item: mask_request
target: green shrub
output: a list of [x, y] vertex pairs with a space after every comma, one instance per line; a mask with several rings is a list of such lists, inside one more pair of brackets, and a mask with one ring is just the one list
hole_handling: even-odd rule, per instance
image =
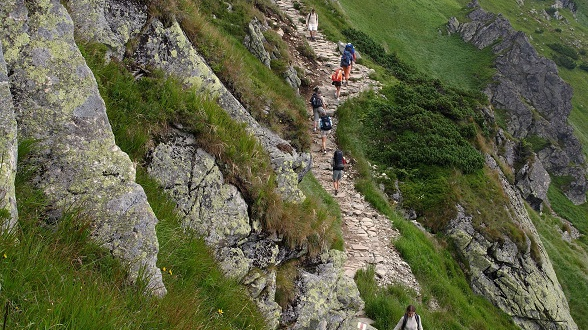
[[556, 64], [563, 67], [571, 70], [575, 68], [576, 64], [574, 60], [567, 56], [563, 55], [555, 55], [553, 59]]
[[580, 69], [588, 72], [588, 63], [586, 62], [582, 62], [579, 66]]
[[554, 15], [557, 10], [556, 8], [551, 7], [547, 7], [546, 9], [545, 7], [545, 12], [550, 15]]
[[579, 58], [578, 52], [573, 48], [569, 46], [558, 43], [550, 43], [552, 44], [547, 44], [547, 46], [558, 53], [562, 55], [564, 55], [574, 60], [578, 60]]

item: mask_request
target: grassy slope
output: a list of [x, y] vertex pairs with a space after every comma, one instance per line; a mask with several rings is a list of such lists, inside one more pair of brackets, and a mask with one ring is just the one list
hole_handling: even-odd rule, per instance
[[408, 63], [414, 65], [431, 77], [439, 79], [457, 87], [468, 89], [478, 89], [486, 83], [492, 74], [490, 67], [492, 62], [492, 56], [488, 51], [480, 52], [472, 46], [464, 44], [459, 36], [447, 36], [444, 31], [449, 17], [463, 15], [462, 7], [465, 1], [453, 0], [447, 0], [432, 2], [427, 0], [407, 1], [386, 1], [368, 0], [364, 1], [342, 0], [341, 2], [346, 14], [348, 14], [353, 26], [358, 29], [365, 32], [378, 42], [385, 46], [389, 52], [397, 53], [399, 57]]

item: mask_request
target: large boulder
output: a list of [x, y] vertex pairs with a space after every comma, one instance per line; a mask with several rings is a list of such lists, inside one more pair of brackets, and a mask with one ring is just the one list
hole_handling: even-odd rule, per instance
[[297, 299], [294, 304], [290, 305], [282, 322], [288, 325], [288, 329], [299, 330], [326, 330], [349, 329], [355, 328], [356, 324], [355, 314], [364, 308], [364, 303], [353, 280], [345, 275], [343, 267], [346, 257], [344, 252], [333, 250], [323, 254], [321, 263], [316, 266], [313, 272], [302, 270], [297, 283]]
[[578, 329], [570, 314], [568, 303], [554, 271], [552, 265], [538, 234], [526, 210], [519, 192], [511, 186], [492, 157], [487, 156], [486, 161], [488, 166], [499, 174], [500, 181], [509, 201], [510, 219], [500, 219], [504, 222], [512, 222], [514, 226], [521, 228], [524, 233], [524, 245], [517, 244], [504, 234], [499, 241], [487, 239], [473, 224], [474, 215], [469, 215], [458, 205], [458, 215], [448, 224], [447, 233], [454, 242], [458, 252], [466, 262], [472, 288], [475, 292], [484, 296], [510, 316], [523, 329], [529, 330], [546, 329]]
[[225, 246], [233, 246], [250, 234], [251, 228], [247, 211], [247, 205], [236, 187], [225, 183], [222, 173], [216, 164], [214, 158], [195, 145], [195, 139], [188, 134], [177, 133], [169, 142], [161, 143], [151, 152], [148, 172], [177, 203], [177, 208], [183, 218], [183, 226], [193, 230], [205, 238], [206, 242], [218, 249]]
[[278, 263], [279, 248], [276, 243], [256, 234], [261, 228], [260, 223], [250, 220], [248, 213], [248, 206], [235, 186], [225, 183], [223, 176], [213, 157], [198, 147], [193, 135], [175, 130], [153, 149], [149, 156], [148, 173], [155, 178], [163, 189], [176, 203], [178, 212], [183, 217], [182, 226], [199, 234], [212, 249], [225, 275], [243, 283], [248, 289], [253, 299], [266, 319], [270, 328], [277, 327], [282, 310], [275, 301], [275, 267]]
[[560, 176], [571, 176], [574, 182], [563, 189], [566, 195], [575, 204], [585, 203], [587, 184], [585, 174], [585, 160], [581, 146], [567, 122], [571, 109], [572, 88], [558, 76], [557, 67], [553, 61], [539, 55], [533, 47], [524, 33], [515, 31], [507, 20], [502, 16], [483, 11], [475, 2], [470, 5], [474, 8], [468, 15], [470, 22], [460, 23], [453, 17], [448, 24], [448, 32], [460, 33], [463, 39], [481, 49], [491, 46], [496, 58], [495, 62], [496, 70], [493, 83], [487, 87], [486, 92], [494, 108], [507, 110], [507, 131], [518, 140], [538, 136], [550, 143], [537, 152], [539, 160], [550, 174]]
[[132, 38], [139, 34], [142, 28], [146, 24], [147, 18], [147, 13], [146, 6], [137, 0], [122, 0], [117, 1], [99, 0], [66, 0], [65, 3], [72, 18], [75, 24], [76, 33], [84, 40], [102, 43], [108, 47], [108, 52], [107, 56], [112, 56], [120, 60], [123, 60], [127, 42]]
[[8, 74], [2, 46], [0, 42], [0, 234], [11, 231], [16, 225], [18, 216], [15, 193], [15, 180], [17, 156], [17, 125], [15, 112], [7, 74]]
[[113, 133], [106, 114], [105, 105], [99, 93], [97, 83], [74, 41], [74, 25], [66, 10], [58, 0], [44, 1], [31, 1], [10, 0], [2, 2], [0, 17], [4, 28], [0, 30], [7, 66], [10, 74], [10, 83], [17, 118], [19, 139], [38, 141], [27, 160], [37, 171], [36, 184], [45, 193], [55, 212], [48, 216], [57, 222], [65, 209], [76, 209], [92, 220], [92, 237], [128, 267], [130, 281], [136, 281], [140, 275], [147, 281], [147, 290], [158, 297], [166, 293], [161, 274], [156, 264], [159, 247], [155, 231], [157, 220], [148, 203], [142, 187], [135, 183], [135, 169], [129, 157], [116, 146]]
[[260, 21], [256, 17], [248, 24], [248, 33], [244, 39], [244, 44], [249, 51], [256, 57], [266, 66], [269, 68], [271, 67], [271, 59], [270, 53], [266, 50], [264, 45], [268, 42], [263, 34], [269, 27], [264, 27]]
[[547, 172], [543, 167], [541, 162], [527, 162], [516, 174], [516, 179], [515, 184], [522, 195], [523, 199], [527, 201], [532, 208], [538, 212], [542, 210], [543, 201], [547, 200], [547, 191], [551, 182], [551, 178]]

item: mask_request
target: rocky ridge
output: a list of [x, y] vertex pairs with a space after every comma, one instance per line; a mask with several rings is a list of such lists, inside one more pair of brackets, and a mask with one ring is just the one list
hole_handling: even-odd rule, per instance
[[[507, 123], [507, 131], [517, 139], [540, 137], [549, 143], [537, 152], [537, 159], [550, 174], [558, 176], [571, 176], [573, 180], [568, 187], [563, 188], [567, 197], [577, 205], [586, 202], [586, 164], [580, 143], [574, 135], [572, 127], [566, 123], [571, 110], [572, 88], [559, 77], [555, 63], [547, 58], [541, 57], [533, 47], [524, 33], [515, 31], [507, 20], [501, 15], [497, 15], [484, 11], [474, 0], [469, 6], [473, 9], [467, 16], [472, 21], [460, 23], [456, 18], [451, 18], [448, 27], [448, 33], [459, 33], [465, 41], [471, 43], [480, 49], [490, 47], [497, 56], [495, 62], [497, 71], [491, 84], [487, 87], [486, 92], [494, 108], [506, 110], [508, 114]], [[540, 197], [531, 195], [535, 199]]]

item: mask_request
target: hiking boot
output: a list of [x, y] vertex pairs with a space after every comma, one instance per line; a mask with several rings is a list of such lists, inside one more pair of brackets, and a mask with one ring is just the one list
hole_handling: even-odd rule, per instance
[[335, 190], [335, 197], [338, 193], [338, 190]]

